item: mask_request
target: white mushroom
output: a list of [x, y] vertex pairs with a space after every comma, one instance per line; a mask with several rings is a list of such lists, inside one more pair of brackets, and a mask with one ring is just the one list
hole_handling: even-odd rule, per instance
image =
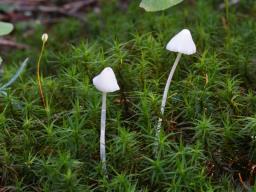
[[100, 74], [93, 78], [93, 83], [96, 88], [100, 91], [102, 92], [102, 100], [101, 119], [101, 123], [100, 142], [100, 156], [102, 163], [102, 168], [104, 173], [106, 173], [106, 156], [105, 141], [105, 137], [106, 117], [106, 97], [108, 92], [114, 92], [120, 89], [117, 82], [116, 77], [111, 67], [106, 67]]
[[[167, 97], [169, 88], [176, 68], [182, 55], [183, 54], [190, 55], [196, 53], [196, 47], [191, 35], [190, 31], [187, 29], [183, 29], [183, 30], [174, 36], [169, 42], [166, 47], [167, 50], [174, 52], [178, 52], [178, 54], [175, 61], [168, 78], [164, 91], [161, 106], [161, 115], [165, 114], [164, 113]], [[159, 135], [161, 127], [162, 121], [162, 117], [160, 117], [156, 128], [156, 133], [155, 154], [156, 154], [158, 149]]]
[[93, 83], [94, 85], [99, 91], [107, 93], [110, 92], [114, 92], [120, 89], [117, 83], [116, 77], [111, 67], [106, 67], [100, 74], [93, 78]]
[[182, 53], [183, 54], [190, 55], [196, 53], [196, 47], [191, 35], [190, 31], [187, 29], [183, 29], [183, 30], [174, 36], [169, 42], [166, 47], [167, 50], [174, 52]]

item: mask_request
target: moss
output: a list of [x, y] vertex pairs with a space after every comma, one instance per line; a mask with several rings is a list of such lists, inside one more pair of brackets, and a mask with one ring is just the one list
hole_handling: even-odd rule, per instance
[[[8, 79], [13, 72], [18, 60], [27, 56], [31, 56], [31, 61], [26, 71], [12, 87], [7, 97], [1, 97], [0, 105], [1, 113], [0, 150], [1, 158], [0, 171], [2, 176], [1, 185], [7, 187], [12, 186], [17, 191], [31, 191], [35, 189], [47, 191], [227, 191], [242, 190], [243, 186], [239, 186], [239, 172], [246, 184], [255, 180], [254, 173], [250, 172], [255, 160], [254, 138], [256, 102], [254, 79], [255, 39], [256, 24], [254, 16], [255, 2], [251, 1], [249, 6], [245, 2], [230, 8], [227, 21], [225, 10], [219, 10], [217, 1], [198, 0], [193, 3], [185, 2], [164, 12], [154, 13], [145, 13], [136, 2], [131, 3], [126, 11], [121, 10], [117, 1], [101, 2], [100, 13], [91, 12], [86, 14], [87, 24], [82, 24], [72, 19], [66, 19], [47, 30], [49, 36], [49, 40], [42, 64], [44, 90], [51, 111], [46, 114], [38, 96], [35, 72], [35, 63], [40, 45], [41, 33], [46, 30], [41, 26], [36, 26], [35, 32], [31, 38], [21, 38], [22, 28], [17, 30], [18, 38], [33, 47], [27, 51], [13, 51], [5, 58], [11, 65], [5, 65], [4, 80]], [[182, 57], [170, 89], [160, 146], [160, 155], [156, 158], [151, 154], [154, 141], [154, 129], [159, 115], [161, 96], [167, 76], [176, 55], [165, 50], [165, 45], [171, 37], [183, 28], [189, 28], [197, 44], [198, 52], [193, 56]], [[120, 92], [109, 95], [107, 121], [107, 159], [109, 179], [102, 177], [99, 162], [99, 141], [100, 95], [92, 85], [91, 79], [106, 66], [110, 66], [114, 69], [121, 87]]]

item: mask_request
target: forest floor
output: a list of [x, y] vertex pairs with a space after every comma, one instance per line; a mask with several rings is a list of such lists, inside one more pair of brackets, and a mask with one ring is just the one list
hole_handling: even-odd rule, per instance
[[[114, 1], [102, 2], [86, 10], [82, 20], [73, 15], [43, 25], [40, 19], [15, 23], [15, 30], [10, 38], [26, 47], [9, 46], [1, 47], [1, 55], [4, 59], [1, 85], [11, 78], [25, 58], [29, 57], [28, 65], [16, 82], [6, 90], [7, 95], [0, 95], [0, 191], [72, 191], [76, 192], [83, 191], [181, 191], [241, 191], [256, 190], [255, 182], [256, 170], [256, 68], [256, 4], [255, 0], [241, 1], [227, 9], [218, 7], [222, 1], [208, 0], [198, 0], [184, 2], [166, 11], [155, 13], [147, 13], [138, 6], [138, 2], [133, 2], [125, 7]], [[158, 155], [154, 156], [153, 152], [155, 129], [160, 113], [160, 107], [163, 89], [176, 55], [164, 48], [171, 38], [183, 28], [190, 29], [197, 48], [197, 54], [190, 56], [182, 56], [171, 85], [160, 138]], [[107, 150], [107, 177], [102, 173], [99, 155], [99, 142], [101, 99], [101, 94], [92, 84], [92, 78], [108, 65], [115, 71], [121, 90], [107, 95], [107, 105], [106, 144]], [[41, 46], [41, 36], [46, 31], [49, 36], [41, 65], [42, 83], [48, 109], [44, 108], [40, 99], [36, 77], [36, 66]]]

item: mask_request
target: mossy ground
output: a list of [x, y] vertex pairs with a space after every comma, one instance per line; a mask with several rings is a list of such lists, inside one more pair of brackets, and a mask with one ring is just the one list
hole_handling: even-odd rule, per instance
[[[232, 7], [227, 11], [218, 9], [219, 1], [198, 0], [193, 3], [187, 1], [175, 7], [159, 13], [146, 13], [138, 7], [138, 2], [131, 3], [126, 11], [119, 8], [117, 2], [101, 3], [101, 13], [86, 13], [87, 21], [84, 25], [72, 19], [67, 19], [48, 29], [49, 39], [42, 64], [43, 82], [44, 91], [49, 107], [47, 113], [41, 104], [36, 81], [36, 62], [41, 44], [41, 35], [46, 29], [39, 25], [34, 35], [28, 39], [22, 36], [22, 27], [17, 26], [17, 38], [32, 47], [26, 51], [13, 51], [5, 56], [5, 72], [1, 82], [7, 81], [15, 71], [19, 63], [26, 57], [30, 57], [30, 62], [26, 70], [8, 91], [8, 97], [0, 96], [0, 183], [3, 190], [12, 191], [137, 191], [229, 191], [256, 190], [254, 186], [255, 174], [254, 165], [256, 161], [255, 147], [256, 125], [256, 36], [256, 4], [253, 0], [243, 1], [237, 6]], [[155, 158], [152, 152], [156, 124], [159, 116], [161, 97], [168, 74], [176, 55], [165, 50], [165, 46], [171, 37], [184, 28], [190, 29], [198, 49], [197, 54], [190, 56], [183, 56], [174, 77], [170, 90], [160, 141], [159, 155]], [[99, 158], [99, 139], [101, 95], [93, 86], [90, 80], [106, 66], [111, 66], [116, 73], [121, 90], [107, 97], [107, 154], [108, 178], [103, 177]]]

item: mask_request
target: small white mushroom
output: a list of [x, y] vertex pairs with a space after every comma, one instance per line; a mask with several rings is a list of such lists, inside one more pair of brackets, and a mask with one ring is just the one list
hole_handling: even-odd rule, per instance
[[116, 77], [111, 67], [106, 67], [100, 74], [93, 78], [93, 83], [94, 85], [99, 91], [107, 93], [110, 92], [114, 92], [120, 89], [117, 82]]
[[100, 91], [102, 92], [102, 100], [101, 119], [101, 123], [100, 142], [100, 157], [101, 159], [103, 172], [106, 174], [106, 156], [105, 141], [106, 113], [106, 99], [107, 93], [112, 92], [114, 92], [120, 89], [116, 79], [116, 77], [111, 67], [106, 67], [101, 73], [93, 78], [93, 83], [96, 88]]
[[[167, 50], [174, 52], [178, 52], [178, 54], [172, 68], [167, 81], [166, 84], [163, 95], [161, 106], [161, 115], [165, 114], [164, 113], [167, 97], [169, 88], [176, 68], [182, 55], [183, 54], [190, 55], [196, 53], [196, 47], [191, 35], [190, 31], [187, 29], [183, 29], [183, 30], [174, 36], [168, 43], [166, 47]], [[162, 122], [162, 118], [160, 116], [156, 129], [156, 133], [155, 154], [156, 154], [158, 149], [159, 135], [161, 127]]]
[[169, 42], [166, 47], [167, 50], [174, 52], [182, 53], [183, 54], [190, 55], [196, 53], [196, 47], [191, 35], [190, 31], [187, 29], [183, 29], [183, 30], [174, 36]]

